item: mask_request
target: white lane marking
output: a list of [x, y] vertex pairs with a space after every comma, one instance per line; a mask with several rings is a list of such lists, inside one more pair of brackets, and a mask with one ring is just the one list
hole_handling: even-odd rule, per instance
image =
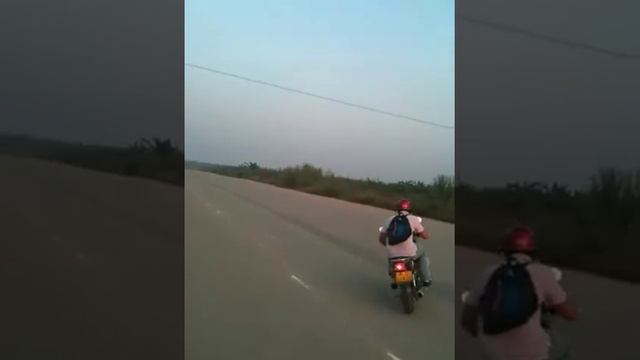
[[225, 213], [221, 210], [217, 208], [212, 204], [208, 202], [206, 202], [205, 205], [208, 209], [209, 210], [213, 212], [217, 215], [219, 216], [224, 214]]
[[295, 281], [308, 290], [311, 290], [310, 286], [308, 285], [302, 280], [296, 276], [292, 274], [290, 277]]
[[391, 352], [387, 352], [386, 355], [392, 359], [395, 360], [401, 360], [401, 359], [392, 353]]

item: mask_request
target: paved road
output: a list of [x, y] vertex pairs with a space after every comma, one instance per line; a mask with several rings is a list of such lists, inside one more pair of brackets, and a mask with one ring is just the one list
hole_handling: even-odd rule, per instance
[[[563, 270], [563, 285], [570, 295], [579, 303], [582, 309], [582, 317], [578, 322], [570, 323], [557, 319], [554, 326], [558, 333], [568, 341], [575, 359], [586, 360], [599, 360], [604, 358], [620, 360], [638, 360], [637, 344], [638, 338], [637, 324], [640, 320], [638, 313], [638, 304], [640, 304], [640, 286], [573, 271]], [[460, 309], [460, 295], [471, 282], [475, 274], [489, 264], [499, 259], [491, 254], [465, 248], [456, 247], [456, 306]], [[465, 360], [478, 360], [479, 344], [456, 326], [456, 359]], [[460, 311], [456, 311], [456, 322], [459, 322]]]
[[0, 217], [2, 225], [0, 232], [0, 276], [3, 332], [0, 351], [2, 359], [132, 359], [177, 359], [182, 355], [183, 325], [183, 255], [182, 250], [183, 228], [183, 189], [148, 180], [128, 178], [85, 170], [59, 164], [0, 156]]
[[427, 245], [432, 261], [435, 283], [410, 317], [402, 313], [399, 301], [388, 285], [384, 250], [376, 241], [378, 225], [389, 212], [379, 209], [282, 189], [262, 184], [187, 170], [185, 204], [186, 258], [186, 354], [188, 360], [232, 359], [404, 359], [454, 359], [454, 227], [450, 224], [425, 220], [433, 238]]
[[[476, 359], [477, 344], [459, 331], [453, 305], [475, 272], [494, 259], [488, 254], [456, 247], [456, 285], [454, 291], [453, 225], [426, 220], [434, 238], [427, 246], [432, 258], [435, 284], [412, 316], [403, 315], [384, 274], [384, 251], [374, 242], [379, 221], [388, 214], [383, 210], [271, 187], [266, 185], [189, 171], [186, 178], [185, 215], [186, 354], [188, 359], [329, 359], [454, 359], [454, 332], [457, 359]], [[175, 359], [181, 354], [183, 314], [174, 311], [182, 306], [182, 293], [175, 288], [182, 283], [182, 190], [155, 182], [126, 178], [33, 160], [1, 157], [0, 216], [3, 220], [1, 252], [4, 315], [3, 325], [11, 334], [4, 337], [3, 353], [15, 360], [48, 357], [71, 359]], [[634, 359], [639, 287], [566, 270], [564, 284], [583, 306], [585, 314], [580, 324], [560, 324], [559, 329], [569, 338], [579, 359], [600, 359], [604, 348], [611, 359]]]

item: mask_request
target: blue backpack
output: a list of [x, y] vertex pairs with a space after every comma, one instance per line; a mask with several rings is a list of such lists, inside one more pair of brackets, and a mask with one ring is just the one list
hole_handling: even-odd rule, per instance
[[530, 274], [526, 267], [530, 263], [519, 263], [510, 259], [507, 263], [500, 266], [492, 275], [485, 288], [484, 292], [479, 301], [479, 312], [482, 319], [484, 333], [490, 335], [497, 335], [522, 325], [526, 323], [539, 308], [538, 297]]
[[391, 221], [389, 226], [387, 230], [388, 244], [391, 245], [396, 245], [401, 243], [405, 241], [412, 235], [413, 231], [410, 223], [406, 214], [397, 214]]

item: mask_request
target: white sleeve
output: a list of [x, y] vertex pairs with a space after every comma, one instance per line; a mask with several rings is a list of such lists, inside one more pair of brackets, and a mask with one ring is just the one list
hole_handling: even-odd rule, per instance
[[410, 220], [411, 225], [414, 233], [421, 233], [425, 231], [425, 229], [421, 222], [418, 219], [418, 217], [411, 215]]
[[385, 232], [386, 232], [388, 228], [393, 217], [388, 217], [384, 222], [382, 226], [382, 231]]
[[497, 268], [497, 266], [491, 266], [477, 276], [469, 291], [466, 303], [472, 306], [478, 306], [480, 298], [483, 295], [485, 287], [489, 280], [492, 275]]

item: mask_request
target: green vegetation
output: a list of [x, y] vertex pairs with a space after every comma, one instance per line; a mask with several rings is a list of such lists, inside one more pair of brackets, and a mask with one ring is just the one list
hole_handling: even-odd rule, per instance
[[480, 189], [461, 184], [456, 187], [456, 195], [458, 199], [456, 237], [456, 244], [493, 251], [498, 247], [500, 237], [505, 229], [516, 224], [530, 225], [536, 233], [540, 250], [540, 256], [543, 261], [634, 282], [640, 282], [640, 268], [635, 263], [635, 257], [640, 251], [640, 170], [634, 173], [613, 169], [603, 169], [591, 179], [591, 188], [580, 191], [570, 191], [566, 187], [555, 184], [549, 185], [538, 183], [512, 184], [504, 188]]
[[248, 179], [319, 195], [385, 208], [392, 208], [399, 198], [407, 197], [412, 200], [415, 212], [423, 216], [450, 222], [454, 222], [454, 183], [452, 177], [439, 176], [430, 184], [412, 181], [406, 181], [394, 183], [386, 183], [376, 180], [358, 180], [337, 176], [330, 171], [326, 171], [308, 164], [280, 169], [261, 168], [257, 163], [246, 163], [240, 166], [213, 165], [195, 162], [186, 162], [188, 168], [212, 172], [222, 175]]
[[100, 171], [124, 175], [148, 178], [182, 186], [184, 181], [183, 153], [169, 140], [156, 139], [150, 140], [144, 139], [127, 147], [113, 147], [89, 145], [50, 140], [36, 139], [28, 136], [0, 134], [0, 155], [37, 158], [50, 161], [60, 162], [79, 167]]

